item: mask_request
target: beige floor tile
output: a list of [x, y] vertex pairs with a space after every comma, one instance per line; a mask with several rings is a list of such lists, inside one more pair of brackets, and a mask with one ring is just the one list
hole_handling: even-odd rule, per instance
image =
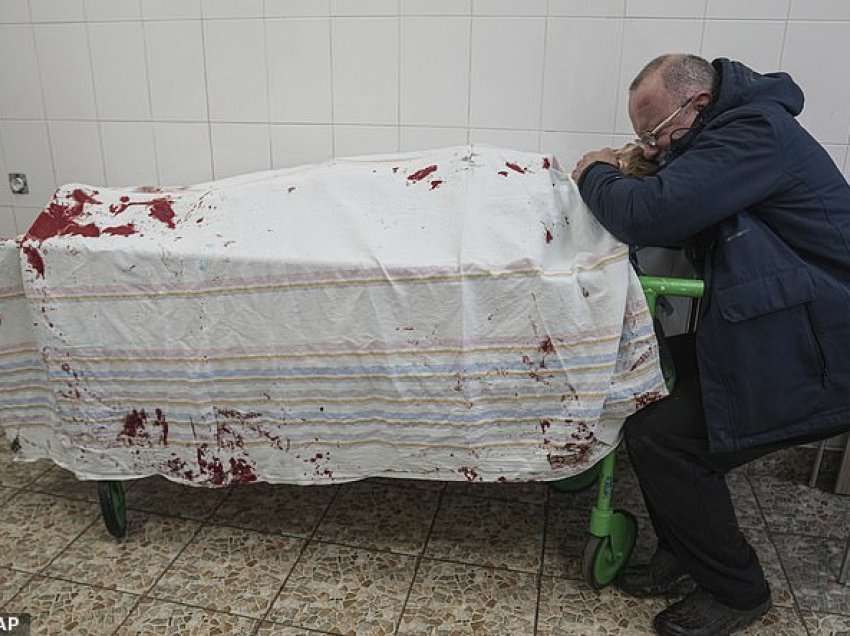
[[54, 464], [47, 460], [39, 460], [35, 462], [18, 462], [14, 461], [14, 454], [6, 449], [6, 444], [0, 444], [3, 448], [0, 451], [0, 485], [7, 487], [18, 488], [28, 485], [38, 477], [47, 471]]
[[211, 521], [215, 524], [228, 525], [265, 532], [286, 534], [301, 537], [309, 537], [317, 525], [337, 490], [336, 486], [310, 486], [276, 485], [261, 483], [235, 487], [232, 493], [216, 511]]
[[544, 576], [541, 588], [537, 632], [537, 636], [602, 634], [609, 636], [655, 634], [652, 624], [653, 617], [667, 606], [667, 601], [662, 599], [636, 599], [625, 595], [610, 587], [595, 592], [581, 582]]
[[129, 517], [128, 535], [123, 541], [116, 541], [106, 530], [105, 525], [98, 523], [89, 528], [56, 559], [44, 573], [48, 575], [127, 592], [141, 594], [148, 591], [184, 546], [189, 543], [198, 527], [197, 522], [171, 517], [165, 517], [136, 512]]
[[0, 517], [0, 565], [31, 572], [36, 572], [43, 568], [99, 516], [99, 509], [91, 503], [66, 499], [38, 493], [21, 492], [3, 507], [3, 513]]
[[[556, 507], [550, 502], [546, 535], [546, 545], [543, 571], [545, 575], [576, 579], [583, 579], [582, 568], [584, 551], [591, 537], [589, 529], [590, 517], [588, 513], [563, 507]], [[630, 559], [630, 563], [643, 563], [648, 562], [655, 550], [657, 541], [652, 525], [647, 517], [637, 517], [638, 528], [636, 544]]]
[[537, 594], [536, 576], [532, 574], [422, 559], [399, 626], [399, 634], [421, 635], [440, 634], [485, 636], [493, 634], [532, 635]]
[[256, 636], [323, 636], [326, 632], [317, 632], [298, 627], [294, 627], [268, 622], [262, 622], [258, 630]]
[[0, 486], [0, 504], [1, 504], [12, 498], [18, 491], [17, 489], [3, 486]]
[[32, 574], [14, 570], [8, 568], [0, 567], [0, 609], [3, 609], [9, 601], [27, 582], [32, 576]]
[[443, 500], [425, 554], [430, 558], [443, 559], [491, 567], [505, 567], [519, 571], [537, 572], [540, 566], [544, 519], [544, 506], [537, 504], [510, 502], [472, 497], [446, 495]]
[[115, 634], [119, 636], [182, 636], [247, 635], [253, 633], [257, 620], [223, 613], [212, 612], [204, 609], [149, 599], [144, 599], [133, 611], [125, 623]]
[[33, 635], [80, 636], [111, 635], [121, 623], [126, 618], [137, 601], [138, 597], [114, 591], [91, 587], [76, 583], [36, 576], [27, 586], [23, 588], [14, 601], [16, 612], [29, 613], [32, 618], [32, 631]]
[[162, 477], [155, 476], [139, 480], [127, 492], [127, 508], [169, 516], [177, 516], [189, 519], [204, 520], [210, 516], [229, 493], [229, 489], [199, 487], [175, 483]]
[[790, 482], [766, 476], [753, 480], [753, 489], [761, 505], [769, 529], [775, 532], [847, 539], [847, 520], [850, 513], [850, 497], [838, 495], [811, 488], [801, 483]]
[[96, 481], [79, 480], [72, 472], [58, 466], [53, 466], [29, 485], [26, 489], [48, 494], [96, 502], [98, 498]]
[[743, 636], [808, 636], [805, 624], [795, 608], [783, 607], [774, 607], [758, 621], [739, 633]]
[[270, 620], [311, 629], [361, 636], [393, 634], [414, 575], [415, 557], [321, 543], [311, 543], [292, 573], [269, 615]]
[[216, 611], [220, 611], [258, 618], [263, 616], [286, 579], [302, 548], [303, 540], [225, 527], [206, 527], [197, 535], [165, 573], [150, 593], [152, 597], [200, 606]]
[[845, 545], [843, 541], [794, 535], [773, 534], [772, 538], [800, 609], [826, 613], [850, 615], [850, 586], [838, 583], [837, 579]]
[[[785, 481], [791, 481], [799, 483], [808, 483], [817, 453], [816, 447], [798, 446], [781, 450], [762, 457], [746, 465], [745, 470], [751, 477], [766, 476]], [[832, 491], [841, 460], [841, 450], [829, 450], [824, 453], [818, 480], [818, 487]]]
[[438, 493], [424, 490], [364, 482], [345, 484], [328, 511], [317, 532], [316, 538], [323, 541], [352, 545], [369, 549], [388, 550], [402, 554], [420, 554], [423, 548], [440, 498]]
[[775, 547], [764, 529], [743, 528], [743, 533], [757, 554], [771, 589], [773, 605], [781, 607], [793, 607], [795, 603], [788, 580]]
[[548, 486], [543, 482], [495, 482], [485, 483], [461, 481], [447, 483], [446, 494], [472, 496], [486, 498], [542, 504], [546, 503]]
[[850, 615], [846, 616], [820, 613], [804, 610], [802, 616], [810, 636], [845, 636], [850, 635]]

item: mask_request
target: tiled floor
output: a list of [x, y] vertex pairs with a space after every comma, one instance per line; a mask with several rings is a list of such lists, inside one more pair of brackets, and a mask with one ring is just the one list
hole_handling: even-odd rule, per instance
[[[257, 634], [266, 635], [353, 634], [472, 635], [650, 634], [652, 618], [668, 601], [630, 599], [610, 587], [597, 593], [581, 580], [581, 562], [594, 490], [570, 495], [554, 492], [542, 484], [478, 485], [376, 479], [331, 487], [249, 486], [217, 491], [180, 486], [155, 477], [131, 484], [127, 494], [130, 528], [128, 539], [117, 543], [107, 533], [100, 518], [94, 487], [49, 464], [11, 465], [7, 452], [0, 452], [0, 611], [31, 612], [36, 634]], [[800, 448], [776, 454], [729, 476], [741, 526], [758, 553], [772, 586], [775, 608], [747, 634], [850, 635], [850, 587], [836, 583], [843, 547], [850, 529], [850, 499], [805, 486], [813, 450]], [[652, 554], [654, 538], [633, 472], [621, 461], [617, 473], [615, 504], [635, 513], [640, 523], [637, 558]], [[822, 473], [826, 485], [838, 459], [831, 452]]]

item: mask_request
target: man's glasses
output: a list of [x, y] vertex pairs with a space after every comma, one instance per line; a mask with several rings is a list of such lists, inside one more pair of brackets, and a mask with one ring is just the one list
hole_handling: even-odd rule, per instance
[[668, 124], [683, 111], [694, 98], [694, 96], [691, 96], [657, 125], [652, 129], [641, 134], [635, 141], [640, 147], [653, 149], [657, 147], [658, 141], [658, 133]]

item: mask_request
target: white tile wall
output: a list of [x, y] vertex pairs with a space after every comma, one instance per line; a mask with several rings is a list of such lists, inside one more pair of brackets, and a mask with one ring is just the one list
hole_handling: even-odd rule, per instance
[[708, 58], [725, 57], [738, 60], [761, 72], [770, 72], [779, 69], [786, 22], [773, 21], [707, 20], [704, 28], [701, 56]]
[[265, 0], [265, 17], [324, 17], [330, 15], [330, 0]]
[[201, 0], [202, 12], [204, 17], [209, 19], [226, 18], [254, 18], [263, 17], [263, 0]]
[[397, 0], [331, 0], [330, 6], [332, 15], [339, 16], [376, 16], [381, 15], [385, 16], [398, 14], [398, 4]]
[[790, 16], [793, 19], [845, 20], [850, 19], [850, 4], [845, 0], [792, 0]]
[[293, 123], [325, 123], [331, 121], [332, 99], [331, 82], [330, 19], [309, 19], [296, 19], [266, 20], [266, 30], [270, 101], [270, 121]]
[[596, 79], [619, 68], [620, 50], [610, 42], [619, 42], [622, 35], [623, 21], [619, 20], [588, 18], [552, 18], [549, 22], [546, 44], [542, 126], [544, 130], [585, 131], [610, 132], [614, 121], [617, 87], [614, 82], [600, 82]]
[[399, 22], [397, 18], [341, 18], [334, 21], [332, 30], [333, 79], [334, 83], [333, 108], [334, 121], [342, 123], [384, 124], [394, 124], [398, 123], [399, 49]]
[[18, 234], [15, 223], [12, 207], [10, 206], [0, 206], [0, 238], [13, 238]]
[[212, 124], [211, 130], [212, 136], [213, 170], [213, 177], [218, 179], [246, 173], [271, 169], [271, 146], [269, 124]]
[[739, 0], [708, 0], [706, 15], [707, 18], [743, 19], [748, 18], [783, 19], [787, 18], [791, 0], [748, 0], [744, 3]]
[[154, 127], [155, 150], [160, 182], [164, 185], [183, 185], [204, 182], [212, 179], [212, 163], [209, 125], [197, 123], [156, 123]]
[[804, 110], [799, 119], [817, 139], [825, 143], [847, 144], [850, 127], [850, 83], [836, 80], [835, 70], [837, 65], [850, 58], [850, 22], [791, 22], [788, 27], [782, 61], [782, 67], [794, 76], [807, 95]]
[[390, 126], [361, 126], [339, 125], [334, 127], [334, 147], [335, 155], [339, 157], [398, 152], [399, 144], [398, 128]]
[[142, 14], [145, 19], [168, 19], [197, 18], [201, 18], [201, 7], [200, 0], [141, 0], [141, 6]]
[[3, 0], [0, 4], [0, 23], [20, 23], [29, 21], [29, 10], [27, 0]]
[[[47, 123], [42, 122], [0, 121], [0, 143], [8, 172], [27, 174], [30, 193], [25, 195], [12, 195], [12, 205], [35, 206], [42, 206], [49, 200], [56, 188], [50, 145], [48, 139]], [[8, 182], [4, 179], [5, 188]]]
[[549, 15], [556, 16], [601, 17], [623, 16], [625, 13], [625, 0], [549, 0]]
[[12, 208], [12, 212], [16, 229], [18, 234], [26, 233], [43, 209], [43, 207], [26, 207], [16, 206]]
[[469, 135], [470, 143], [477, 144], [485, 144], [510, 148], [532, 152], [536, 152], [539, 148], [540, 135], [538, 131], [534, 130], [512, 130], [494, 129], [472, 128]]
[[463, 62], [469, 59], [470, 47], [470, 17], [411, 17], [402, 19], [401, 86], [401, 123], [437, 126], [467, 126], [469, 112], [469, 65]]
[[144, 33], [140, 21], [133, 22], [109, 22], [93, 23], [88, 25], [97, 111], [100, 119], [135, 120], [146, 120], [150, 118], [150, 103], [145, 55]]
[[546, 20], [542, 18], [485, 18], [473, 18], [472, 35], [470, 94], [470, 125], [475, 127], [498, 128], [537, 129], [540, 124], [540, 106], [542, 98], [543, 63]]
[[246, 20], [220, 20], [208, 21], [204, 24], [207, 85], [210, 119], [214, 121], [245, 122], [268, 122], [268, 100], [264, 24], [262, 20]]
[[204, 44], [200, 21], [152, 21], [145, 23], [146, 47], [152, 114], [154, 120], [207, 121], [207, 99], [204, 64]]
[[[245, 171], [323, 161], [330, 157], [461, 144], [470, 141], [556, 152], [567, 165], [591, 147], [622, 143], [633, 136], [626, 110], [626, 86], [644, 63], [662, 52], [683, 51], [741, 59], [761, 71], [788, 70], [807, 93], [802, 122], [823, 144], [845, 174], [850, 170], [850, 86], [840, 71], [850, 57], [850, 2], [843, 0], [423, 0], [0, 0], [0, 199], [0, 228], [17, 214], [21, 225], [44, 204], [59, 181], [103, 181], [112, 185], [188, 183]], [[27, 171], [33, 194], [12, 196], [5, 175], [13, 169]]]
[[96, 185], [105, 183], [104, 165], [97, 122], [77, 121], [51, 121], [48, 125], [57, 185], [74, 182], [92, 185]]
[[466, 128], [453, 128], [405, 126], [400, 129], [400, 151], [412, 151], [468, 144], [468, 136]]
[[6, 169], [6, 163], [2, 146], [2, 138], [0, 135], [0, 206], [12, 206], [12, 195], [10, 189], [6, 186], [7, 180], [7, 176], [10, 171]]
[[401, 0], [401, 9], [403, 15], [470, 15], [472, 0]]
[[32, 27], [28, 25], [10, 25], [0, 27], [0, 60], [5, 60], [0, 65], [0, 99], [0, 117], [17, 118], [43, 118], [43, 105], [36, 53]]
[[85, 16], [84, 4], [83, 0], [29, 0], [33, 22], [51, 22], [74, 21], [83, 21]]
[[101, 127], [106, 183], [111, 186], [144, 185], [151, 185], [159, 183], [156, 164], [156, 153], [154, 139], [154, 126], [148, 123], [102, 122]]
[[333, 157], [333, 135], [331, 126], [323, 125], [271, 125], [272, 165], [275, 169], [292, 167], [304, 164], [320, 163]]
[[96, 119], [92, 66], [85, 23], [73, 24], [40, 24], [35, 26], [35, 39], [47, 117], [52, 118], [73, 118]]
[[126, 20], [139, 19], [141, 16], [141, 6], [139, 0], [84, 0], [85, 15], [87, 20], [91, 21], [112, 20]]

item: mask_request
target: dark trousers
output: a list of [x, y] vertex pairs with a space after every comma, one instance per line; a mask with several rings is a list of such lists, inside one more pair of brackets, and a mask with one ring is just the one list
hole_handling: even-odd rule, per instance
[[660, 547], [673, 553], [681, 564], [697, 583], [724, 604], [740, 609], [750, 609], [764, 601], [770, 593], [756, 553], [741, 533], [724, 475], [732, 469], [771, 452], [806, 441], [800, 440], [733, 452], [711, 453], [709, 449], [696, 361], [694, 336], [688, 335], [667, 339], [677, 371], [677, 382], [670, 396], [637, 412], [625, 422], [624, 434], [630, 459], [639, 480]]

